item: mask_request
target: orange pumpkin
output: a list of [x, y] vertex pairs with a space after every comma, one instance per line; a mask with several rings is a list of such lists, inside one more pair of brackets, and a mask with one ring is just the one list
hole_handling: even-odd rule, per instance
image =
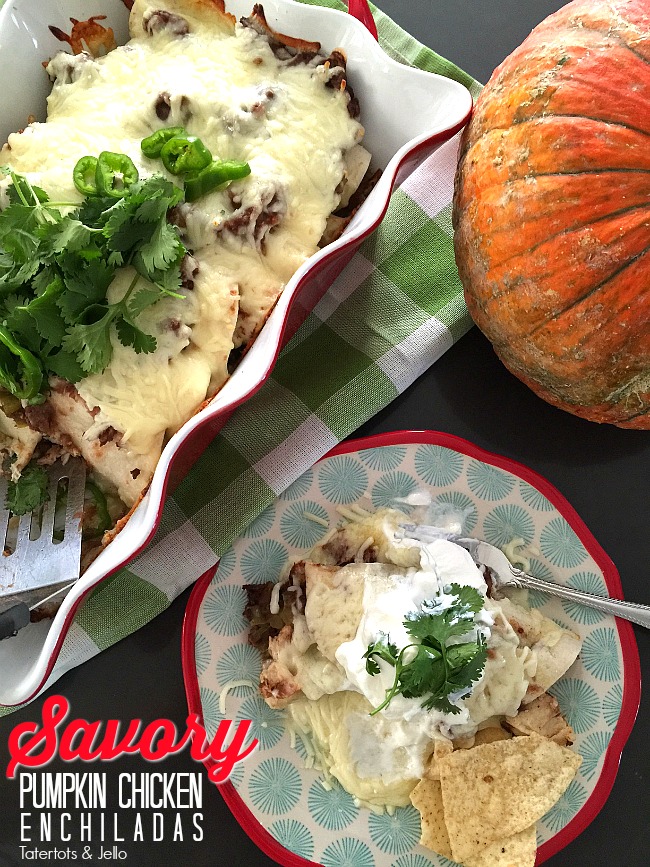
[[470, 313], [505, 365], [542, 398], [585, 419], [650, 430], [650, 0], [576, 0], [543, 21], [495, 71], [478, 99], [472, 119], [463, 134], [454, 201], [454, 217], [456, 258]]

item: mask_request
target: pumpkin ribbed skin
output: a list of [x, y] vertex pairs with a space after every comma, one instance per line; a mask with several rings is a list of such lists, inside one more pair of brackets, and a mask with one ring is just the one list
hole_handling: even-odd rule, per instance
[[456, 258], [469, 311], [506, 366], [545, 400], [584, 418], [631, 428], [650, 429], [650, 0], [575, 0], [540, 24], [495, 71], [476, 103], [474, 114], [463, 135], [454, 199], [454, 217]]

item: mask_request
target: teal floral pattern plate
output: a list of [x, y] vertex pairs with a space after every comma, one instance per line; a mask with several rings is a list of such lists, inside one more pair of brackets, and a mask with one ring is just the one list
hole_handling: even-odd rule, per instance
[[[221, 791], [236, 818], [252, 839], [270, 856], [286, 865], [321, 864], [330, 867], [450, 867], [453, 863], [419, 846], [420, 816], [411, 806], [380, 815], [361, 807], [341, 787], [324, 785], [320, 773], [307, 767], [307, 752], [298, 737], [293, 744], [282, 711], [271, 710], [258, 695], [256, 686], [262, 664], [258, 652], [247, 643], [243, 584], [277, 580], [287, 561], [301, 558], [326, 533], [325, 521], [332, 527], [341, 519], [336, 508], [365, 499], [380, 508], [419, 489], [429, 490], [437, 499], [465, 510], [465, 531], [501, 547], [519, 537], [533, 553], [530, 571], [538, 576], [605, 595], [622, 596], [617, 570], [569, 504], [548, 482], [526, 468], [449, 435], [431, 432], [402, 432], [341, 444], [293, 484], [244, 533], [222, 559], [216, 571], [199, 580], [188, 606], [184, 631], [183, 664], [190, 711], [199, 714], [211, 738], [222, 719], [249, 719], [260, 747], [237, 767]], [[536, 594], [529, 603], [583, 637], [583, 649], [578, 660], [552, 689], [577, 736], [575, 749], [584, 757], [580, 771], [558, 803], [538, 823], [539, 864], [572, 840], [598, 813], [612, 787], [622, 749], [634, 721], [641, 692], [638, 655], [631, 625], [576, 605]]]

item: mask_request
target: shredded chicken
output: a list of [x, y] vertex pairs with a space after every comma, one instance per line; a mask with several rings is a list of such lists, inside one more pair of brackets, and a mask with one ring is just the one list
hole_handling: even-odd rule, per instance
[[529, 735], [534, 732], [563, 746], [571, 746], [575, 739], [574, 731], [562, 715], [557, 700], [551, 695], [544, 693], [522, 709], [513, 717], [506, 717], [504, 724], [514, 735]]
[[283, 663], [278, 661], [277, 657], [285, 646], [290, 644], [293, 634], [293, 628], [291, 624], [286, 624], [277, 635], [269, 639], [268, 650], [272, 658], [265, 662], [260, 678], [260, 693], [270, 706], [276, 708], [284, 707], [295, 695], [301, 691], [301, 687], [292, 671]]

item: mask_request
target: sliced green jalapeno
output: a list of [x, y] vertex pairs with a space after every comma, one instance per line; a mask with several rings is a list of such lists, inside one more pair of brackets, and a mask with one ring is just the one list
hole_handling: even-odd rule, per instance
[[170, 127], [158, 130], [141, 141], [141, 149], [144, 155], [150, 158], [156, 158], [160, 156], [162, 148], [170, 139], [178, 137], [183, 138], [187, 138], [187, 134], [184, 128], [180, 127]]
[[183, 137], [177, 136], [166, 142], [161, 149], [160, 156], [165, 167], [171, 174], [179, 175], [191, 172], [198, 172], [210, 165], [212, 161], [212, 154], [199, 138], [192, 136]]
[[203, 170], [194, 175], [188, 176], [185, 181], [185, 201], [194, 201], [234, 180], [248, 176], [251, 172], [248, 162], [228, 161], [215, 160]]
[[31, 400], [39, 394], [43, 378], [43, 370], [37, 358], [30, 352], [18, 344], [9, 330], [0, 325], [0, 385], [16, 397], [22, 400]]
[[115, 198], [121, 198], [126, 194], [129, 186], [137, 181], [139, 177], [138, 171], [132, 160], [125, 154], [104, 151], [98, 156], [96, 171], [96, 183], [98, 194]]
[[78, 160], [73, 170], [73, 181], [76, 188], [79, 192], [86, 196], [93, 196], [97, 195], [96, 173], [98, 161], [96, 157], [92, 156], [84, 156]]

